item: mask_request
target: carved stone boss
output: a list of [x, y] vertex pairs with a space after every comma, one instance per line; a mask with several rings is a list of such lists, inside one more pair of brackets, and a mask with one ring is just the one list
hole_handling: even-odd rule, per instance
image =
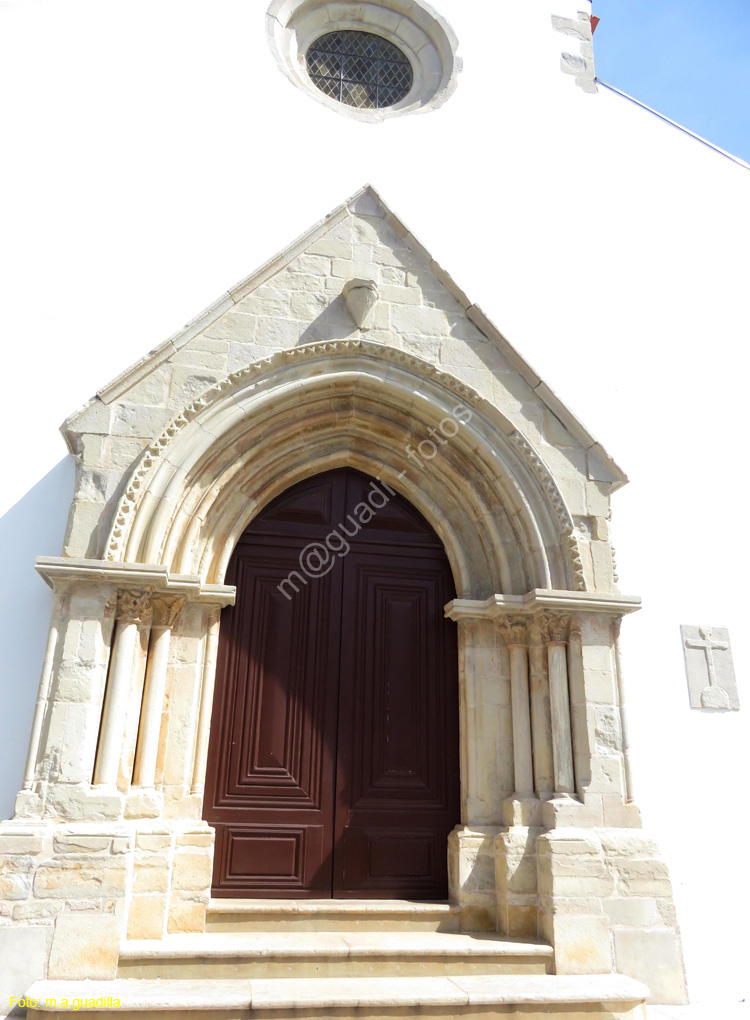
[[729, 710], [739, 710], [740, 706], [728, 632], [727, 628], [683, 625], [681, 629], [691, 707], [700, 709]]
[[355, 279], [347, 282], [343, 289], [343, 297], [350, 315], [358, 328], [365, 331], [370, 329], [374, 318], [375, 310], [379, 297], [379, 291], [376, 283], [368, 280]]

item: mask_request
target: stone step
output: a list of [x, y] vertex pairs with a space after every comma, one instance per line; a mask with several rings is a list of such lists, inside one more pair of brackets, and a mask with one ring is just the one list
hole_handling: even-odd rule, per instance
[[460, 908], [445, 902], [426, 902], [395, 900], [311, 900], [231, 899], [211, 899], [207, 910], [206, 931], [312, 931], [327, 932], [350, 931], [391, 931], [400, 929], [453, 932], [460, 931]]
[[[438, 978], [365, 978], [271, 979], [220, 981], [180, 980], [38, 981], [29, 988], [27, 996], [33, 1003], [28, 1011], [28, 1020], [61, 1020], [75, 1015], [80, 1020], [146, 1020], [152, 1016], [164, 1020], [236, 1020], [286, 1020], [292, 1016], [297, 1020], [384, 1020], [418, 1016], [423, 1020], [444, 1020], [461, 1017], [502, 1018], [506, 1020], [606, 1020], [642, 1020], [648, 989], [635, 980], [617, 975], [600, 975], [577, 977], [546, 975], [512, 976], [457, 976]], [[62, 999], [68, 1000], [68, 1008], [61, 1008]]]
[[404, 977], [464, 974], [544, 974], [552, 971], [553, 953], [550, 946], [533, 940], [507, 939], [494, 935], [474, 935], [434, 932], [299, 932], [209, 933], [202, 935], [177, 935], [154, 941], [127, 941], [121, 949], [118, 973], [122, 978], [173, 979], [196, 977], [214, 979], [375, 977], [389, 975]]

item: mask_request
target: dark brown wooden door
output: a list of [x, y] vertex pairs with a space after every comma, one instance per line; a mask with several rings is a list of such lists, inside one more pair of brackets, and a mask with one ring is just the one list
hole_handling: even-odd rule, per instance
[[445, 898], [447, 894], [446, 839], [459, 817], [458, 706], [455, 625], [443, 618], [443, 605], [455, 595], [448, 562], [438, 537], [410, 504], [359, 472], [346, 468], [311, 478], [278, 497], [249, 527], [233, 554], [226, 582], [237, 585], [237, 605], [223, 613], [210, 743], [204, 815], [217, 832], [213, 892], [220, 896]]

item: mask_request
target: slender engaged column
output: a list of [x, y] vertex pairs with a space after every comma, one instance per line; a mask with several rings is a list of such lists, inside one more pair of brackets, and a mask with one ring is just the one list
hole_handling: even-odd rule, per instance
[[530, 708], [526, 624], [511, 618], [504, 618], [499, 622], [510, 656], [512, 721], [515, 788], [516, 795], [520, 798], [534, 796], [534, 786]]
[[618, 698], [621, 728], [625, 787], [625, 801], [629, 804], [633, 802], [633, 781], [628, 716], [626, 700], [626, 696], [620, 639], [620, 634], [622, 618], [618, 617], [612, 621], [615, 653], [615, 660]]
[[552, 730], [546, 643], [546, 632], [539, 621], [533, 620], [529, 628], [530, 699], [531, 705], [533, 756], [535, 786], [540, 798], [550, 797], [554, 791], [554, 772], [552, 738]]
[[591, 781], [591, 749], [587, 723], [587, 711], [584, 674], [582, 629], [579, 620], [574, 617], [570, 623], [568, 646], [568, 665], [572, 736], [574, 759], [574, 770], [578, 795], [582, 796], [583, 790]]
[[549, 630], [549, 640], [547, 644], [550, 691], [550, 700], [552, 727], [555, 792], [565, 794], [575, 794], [575, 787], [567, 661], [567, 638], [569, 622], [567, 617], [553, 614], [545, 614], [545, 622]]
[[145, 685], [138, 740], [134, 778], [135, 786], [154, 787], [156, 765], [161, 727], [170, 642], [172, 629], [185, 600], [179, 597], [161, 597], [154, 600]]
[[40, 681], [39, 691], [33, 719], [32, 728], [24, 774], [23, 789], [30, 790], [34, 783], [43, 722], [48, 700], [55, 653], [57, 646], [59, 630], [56, 620], [60, 605], [60, 598], [56, 595], [52, 615], [52, 622], [49, 633]]
[[106, 689], [94, 779], [95, 784], [116, 785], [118, 775], [130, 686], [139, 626], [149, 620], [151, 596], [149, 592], [121, 592], [118, 598], [116, 630]]
[[192, 795], [202, 795], [204, 787], [207, 762], [211, 714], [218, 649], [220, 616], [218, 608], [210, 619], [204, 661], [199, 716], [191, 791]]

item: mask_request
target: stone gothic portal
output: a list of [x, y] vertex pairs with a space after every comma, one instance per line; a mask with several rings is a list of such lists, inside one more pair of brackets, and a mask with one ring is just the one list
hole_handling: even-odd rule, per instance
[[212, 893], [219, 896], [447, 899], [447, 838], [460, 819], [458, 689], [455, 623], [444, 619], [443, 608], [456, 594], [444, 546], [429, 525], [407, 501], [368, 476], [349, 468], [320, 474], [289, 489], [264, 510], [239, 539], [226, 580], [237, 587], [237, 602], [222, 617], [204, 815], [217, 832]]

